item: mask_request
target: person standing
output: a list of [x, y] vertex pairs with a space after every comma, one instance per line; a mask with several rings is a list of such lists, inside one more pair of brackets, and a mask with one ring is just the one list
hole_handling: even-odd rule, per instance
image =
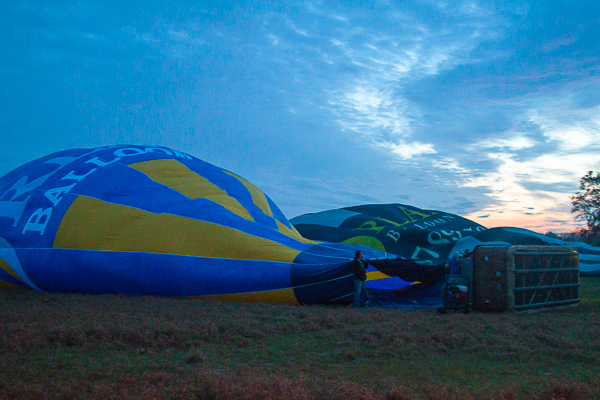
[[355, 253], [355, 257], [353, 260], [352, 264], [354, 287], [354, 293], [353, 306], [357, 308], [358, 307], [365, 307], [370, 303], [370, 299], [367, 293], [366, 285], [365, 283], [366, 279], [366, 275], [367, 263], [363, 259], [362, 253], [359, 249]]
[[453, 255], [448, 261], [445, 265], [445, 269], [449, 270], [449, 275], [461, 275], [461, 268], [462, 256], [460, 252], [456, 251]]

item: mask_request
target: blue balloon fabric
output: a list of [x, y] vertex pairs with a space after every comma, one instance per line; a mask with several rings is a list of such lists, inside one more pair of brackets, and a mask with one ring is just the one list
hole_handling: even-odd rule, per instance
[[350, 302], [353, 289], [350, 263], [356, 249], [362, 249], [371, 263], [369, 280], [387, 280], [387, 286], [408, 284], [373, 268], [374, 264], [382, 260], [413, 266], [412, 262], [363, 246], [327, 243], [305, 239], [300, 235], [270, 198], [244, 178], [187, 154], [165, 147], [128, 145], [120, 145], [91, 149], [72, 149], [49, 155], [17, 168], [0, 179], [0, 289], [26, 288], [49, 292], [116, 293], [294, 304], [320, 303], [331, 304]]

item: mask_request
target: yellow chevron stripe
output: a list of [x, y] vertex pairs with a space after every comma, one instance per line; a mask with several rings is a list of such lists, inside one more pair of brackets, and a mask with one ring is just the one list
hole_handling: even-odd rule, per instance
[[[1, 259], [0, 260], [0, 268], [6, 272], [12, 277], [22, 282], [24, 282], [23, 281], [13, 269], [5, 260]], [[9, 285], [11, 283], [5, 282]]]
[[389, 278], [391, 277], [387, 275], [380, 271], [372, 271], [366, 273], [367, 277], [367, 281], [384, 279]]
[[252, 197], [254, 204], [262, 210], [267, 216], [273, 217], [272, 212], [268, 204], [267, 198], [263, 192], [251, 183], [243, 178], [232, 173], [227, 171], [223, 170], [223, 172], [239, 180], [246, 188], [250, 193]]
[[276, 242], [251, 235], [232, 228], [198, 220], [167, 214], [156, 214], [130, 207], [109, 203], [83, 196], [78, 196], [66, 212], [58, 228], [54, 243], [54, 248], [88, 249], [94, 250], [148, 252], [232, 259], [242, 259], [292, 262], [300, 252]]
[[142, 162], [131, 164], [128, 166], [145, 174], [153, 180], [181, 193], [191, 199], [206, 198], [224, 207], [231, 212], [250, 221], [254, 221], [249, 212], [234, 198], [228, 196], [227, 192], [193, 171], [183, 164], [173, 159], [162, 159]]
[[[301, 235], [294, 226], [295, 225], [289, 224], [291, 225], [293, 234], [296, 235], [301, 236]], [[322, 243], [317, 241], [316, 243]]]
[[[372, 271], [366, 273], [367, 277], [367, 281], [384, 279], [388, 278], [392, 277], [380, 271]], [[412, 285], [419, 284], [422, 282], [416, 281], [413, 282], [408, 285]]]
[[240, 293], [236, 294], [214, 295], [186, 297], [188, 298], [197, 299], [226, 301], [237, 302], [261, 302], [274, 304], [295, 305], [300, 305], [294, 293], [293, 289], [289, 288], [287, 289], [283, 289], [267, 291]]
[[229, 196], [216, 195], [212, 195], [205, 198], [213, 202], [222, 206], [231, 212], [247, 220], [254, 222], [254, 220], [248, 211], [234, 198]]

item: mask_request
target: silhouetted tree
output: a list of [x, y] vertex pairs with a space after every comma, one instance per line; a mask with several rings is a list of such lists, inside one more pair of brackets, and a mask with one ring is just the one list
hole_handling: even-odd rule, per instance
[[571, 198], [573, 206], [571, 212], [575, 214], [575, 219], [585, 220], [587, 224], [587, 230], [592, 237], [592, 241], [597, 241], [600, 236], [600, 172], [594, 175], [593, 171], [590, 171], [580, 179], [580, 190], [583, 192], [578, 192]]

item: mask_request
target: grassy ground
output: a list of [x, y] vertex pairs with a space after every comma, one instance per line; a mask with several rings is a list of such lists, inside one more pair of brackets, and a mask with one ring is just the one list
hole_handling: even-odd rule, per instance
[[521, 314], [450, 313], [441, 316], [431, 309], [356, 309], [341, 307], [303, 306], [299, 307], [111, 295], [98, 296], [25, 292], [0, 292], [0, 399], [78, 398], [101, 399], [122, 398], [225, 399], [600, 399], [600, 278], [582, 278], [581, 305], [571, 309]]

